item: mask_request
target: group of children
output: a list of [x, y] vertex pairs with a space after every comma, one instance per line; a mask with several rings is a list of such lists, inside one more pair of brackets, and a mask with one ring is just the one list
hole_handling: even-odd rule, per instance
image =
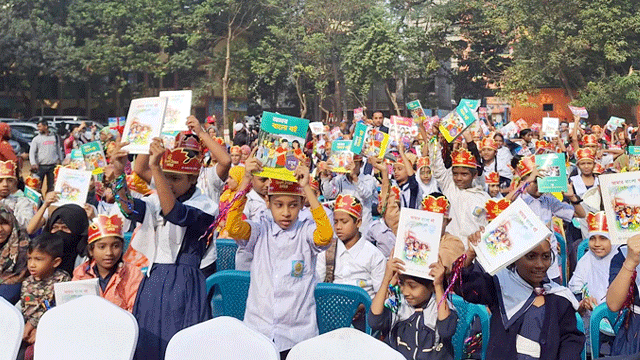
[[[399, 143], [395, 162], [357, 156], [347, 166], [349, 173], [337, 175], [309, 159], [329, 156], [307, 153], [294, 172], [296, 183], [256, 176], [266, 166], [251, 151], [251, 147], [230, 149], [203, 129], [195, 117], [188, 118], [189, 131], [177, 135], [173, 149], [167, 149], [161, 139], [153, 139], [148, 155], [137, 155], [131, 167], [123, 142], [115, 141], [108, 152], [109, 164], [104, 170], [104, 183], [111, 196], [99, 198], [98, 206], [56, 205], [57, 193], [49, 192], [39, 208], [26, 201], [17, 188], [16, 164], [0, 163], [0, 296], [20, 305], [26, 320], [22, 358], [31, 358], [39, 319], [55, 302], [53, 283], [98, 278], [101, 296], [134, 315], [140, 327], [135, 359], [163, 359], [168, 342], [180, 330], [211, 318], [204, 279], [216, 271], [215, 238], [233, 238], [237, 242], [236, 269], [250, 271], [251, 280], [244, 319], [245, 323], [271, 340], [284, 359], [293, 345], [318, 335], [314, 293], [318, 281], [359, 286], [373, 298], [369, 313], [354, 314], [353, 327], [364, 329], [365, 320], [392, 347], [409, 359], [453, 359], [452, 340], [458, 321], [457, 312], [445, 296], [452, 290], [469, 302], [485, 305], [492, 315], [487, 359], [580, 359], [586, 336], [577, 328], [576, 311], [588, 321], [589, 312], [604, 302], [614, 311], [627, 309], [628, 322], [615, 334], [611, 355], [628, 355], [640, 352], [636, 306], [640, 310], [636, 272], [640, 264], [640, 237], [632, 237], [626, 246], [612, 247], [604, 214], [597, 209], [587, 214], [580, 197], [597, 184], [596, 159], [599, 148], [589, 134], [585, 136], [585, 147], [573, 149], [577, 167], [562, 201], [538, 190], [537, 181], [541, 176], [531, 155], [512, 154], [499, 132], [476, 141], [466, 131], [454, 144], [429, 140], [438, 133], [419, 125], [423, 145], [416, 153]], [[584, 233], [589, 240], [589, 250], [578, 262], [567, 287], [561, 286], [556, 237], [546, 239], [506, 269], [491, 277], [474, 259], [473, 244], [477, 244], [485, 225], [519, 196], [551, 228], [552, 216], [570, 222], [575, 218], [585, 218]], [[427, 252], [437, 251], [438, 261], [428, 266], [432, 280], [404, 274], [405, 262], [393, 256], [402, 207], [443, 214], [439, 249], [430, 249], [413, 237], [407, 245], [416, 262], [425, 262]], [[451, 275], [459, 273], [461, 281], [449, 288]], [[547, 144], [539, 143], [539, 152], [557, 151]], [[125, 244], [124, 233], [135, 228], [130, 244]], [[311, 137], [311, 152], [319, 140]]]

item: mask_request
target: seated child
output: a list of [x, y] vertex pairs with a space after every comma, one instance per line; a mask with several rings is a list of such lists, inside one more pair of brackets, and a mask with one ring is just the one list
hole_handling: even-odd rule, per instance
[[117, 215], [99, 215], [89, 226], [88, 249], [89, 260], [78, 266], [74, 271], [72, 280], [80, 280], [98, 278], [101, 296], [127, 311], [132, 311], [138, 289], [143, 276], [138, 268], [130, 264], [123, 262], [122, 258], [124, 245], [123, 230], [123, 220]]
[[71, 277], [64, 271], [57, 269], [62, 262], [64, 244], [62, 239], [54, 234], [45, 233], [34, 239], [29, 246], [28, 253], [28, 263], [27, 267], [30, 275], [22, 284], [21, 294], [22, 312], [26, 322], [23, 337], [23, 351], [26, 347], [34, 344], [36, 337], [36, 331], [39, 320], [45, 312], [47, 310], [55, 305], [54, 290], [53, 284], [63, 282], [70, 281]]

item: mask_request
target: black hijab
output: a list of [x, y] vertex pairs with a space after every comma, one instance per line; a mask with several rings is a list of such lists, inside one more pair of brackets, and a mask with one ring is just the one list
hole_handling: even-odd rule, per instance
[[57, 208], [52, 214], [45, 225], [45, 231], [51, 233], [52, 225], [61, 220], [71, 230], [70, 234], [60, 231], [56, 232], [55, 235], [60, 237], [64, 242], [64, 254], [60, 269], [72, 274], [74, 269], [75, 261], [77, 255], [84, 256], [87, 244], [89, 222], [86, 212], [83, 208], [75, 204], [67, 204]]

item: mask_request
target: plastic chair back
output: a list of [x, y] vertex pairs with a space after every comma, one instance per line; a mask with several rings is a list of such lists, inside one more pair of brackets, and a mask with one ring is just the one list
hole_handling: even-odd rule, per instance
[[235, 255], [238, 247], [234, 239], [216, 239], [216, 249], [217, 253], [216, 268], [217, 271], [230, 270], [235, 270]]
[[250, 283], [250, 272], [231, 270], [224, 270], [213, 274], [206, 280], [207, 294], [211, 293], [213, 287], [214, 294], [211, 302], [213, 317], [222, 316], [230, 316], [240, 320], [244, 319], [246, 305]]
[[2, 297], [0, 297], [0, 334], [3, 334], [0, 337], [0, 360], [15, 360], [18, 354], [22, 339], [25, 323], [24, 319], [20, 311], [14, 306]]
[[235, 318], [223, 316], [194, 325], [180, 331], [173, 336], [168, 344], [165, 355], [165, 360], [279, 360], [280, 356], [273, 343], [264, 335], [248, 327], [241, 321]]
[[590, 326], [591, 358], [594, 359], [598, 359], [600, 352], [600, 324], [602, 320], [606, 318], [614, 328], [616, 332], [622, 323], [622, 321], [620, 321], [616, 324], [617, 317], [624, 317], [626, 313], [626, 310], [621, 312], [621, 315], [612, 311], [608, 308], [606, 303], [602, 303], [595, 308], [591, 313]]
[[558, 260], [561, 266], [561, 271], [562, 285], [566, 287], [568, 282], [567, 277], [568, 277], [567, 262], [567, 244], [565, 239], [560, 233], [554, 232], [555, 235], [559, 245], [560, 245], [559, 256]]
[[578, 247], [577, 252], [577, 256], [578, 262], [589, 250], [589, 239], [587, 238], [588, 239], [583, 239]]
[[[583, 320], [579, 313], [577, 311], [576, 313], [577, 329], [582, 332], [585, 333], [585, 330]], [[581, 353], [581, 358], [582, 360], [586, 360], [586, 342], [585, 340], [585, 345]]]
[[464, 355], [464, 341], [468, 336], [475, 318], [479, 318], [481, 324], [482, 334], [482, 359], [485, 359], [490, 335], [490, 317], [487, 309], [485, 306], [466, 302], [463, 298], [455, 294], [451, 294], [451, 301], [458, 315], [458, 322], [455, 333], [452, 339], [452, 344], [454, 348], [454, 359], [462, 359]]
[[289, 360], [365, 360], [382, 359], [387, 360], [405, 360], [404, 356], [383, 342], [358, 330], [351, 328], [340, 328], [301, 342], [294, 346], [289, 353], [286, 359]]
[[132, 237], [133, 233], [131, 232], [125, 232], [124, 235], [124, 239], [123, 252], [121, 253], [125, 254], [131, 242]]
[[43, 315], [39, 323], [36, 335], [34, 360], [67, 359], [124, 360], [133, 358], [138, 336], [138, 324], [132, 314], [122, 309], [101, 297], [92, 295], [86, 295], [51, 309]]
[[[350, 327], [354, 316], [360, 304], [363, 304], [365, 308], [365, 314], [368, 314], [371, 304], [371, 299], [368, 293], [360, 287], [342, 284], [324, 283], [319, 283], [316, 287], [314, 293], [316, 304], [317, 321], [320, 335], [339, 328]], [[366, 329], [367, 335], [372, 333], [367, 320]]]

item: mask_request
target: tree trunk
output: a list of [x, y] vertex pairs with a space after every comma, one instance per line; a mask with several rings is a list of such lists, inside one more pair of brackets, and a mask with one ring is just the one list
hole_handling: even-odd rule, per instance
[[335, 87], [334, 98], [334, 118], [339, 122], [343, 119], [342, 109], [342, 104], [341, 85], [339, 77], [338, 67], [337, 60], [335, 54], [332, 54], [332, 70]]
[[306, 93], [305, 95], [302, 91], [301, 87], [300, 75], [296, 76], [295, 77], [296, 92], [299, 100], [300, 106], [300, 117], [304, 119], [308, 110], [307, 105]]
[[[230, 47], [232, 39], [232, 31], [233, 21], [228, 26], [228, 31], [226, 41], [226, 46], [225, 69], [222, 84], [223, 99], [222, 100], [223, 104], [222, 105], [223, 109], [222, 110], [223, 113], [222, 130], [219, 123], [218, 130], [221, 131], [222, 136], [224, 136], [224, 129], [229, 129], [228, 111], [227, 107], [228, 101], [228, 87], [229, 83], [230, 61]], [[230, 138], [234, 135], [230, 133]]]
[[91, 90], [92, 90], [91, 83], [91, 77], [89, 74], [86, 84], [86, 114], [87, 118], [91, 119], [92, 114], [91, 113], [91, 99], [92, 95]]
[[574, 99], [573, 92], [570, 87], [570, 85], [567, 78], [562, 69], [560, 69], [559, 72], [559, 76], [561, 80], [566, 92], [569, 97], [572, 102]]
[[394, 108], [397, 116], [401, 116], [400, 109], [399, 109], [395, 93], [391, 93], [389, 86], [387, 81], [384, 81], [384, 87], [388, 98], [393, 105]]

